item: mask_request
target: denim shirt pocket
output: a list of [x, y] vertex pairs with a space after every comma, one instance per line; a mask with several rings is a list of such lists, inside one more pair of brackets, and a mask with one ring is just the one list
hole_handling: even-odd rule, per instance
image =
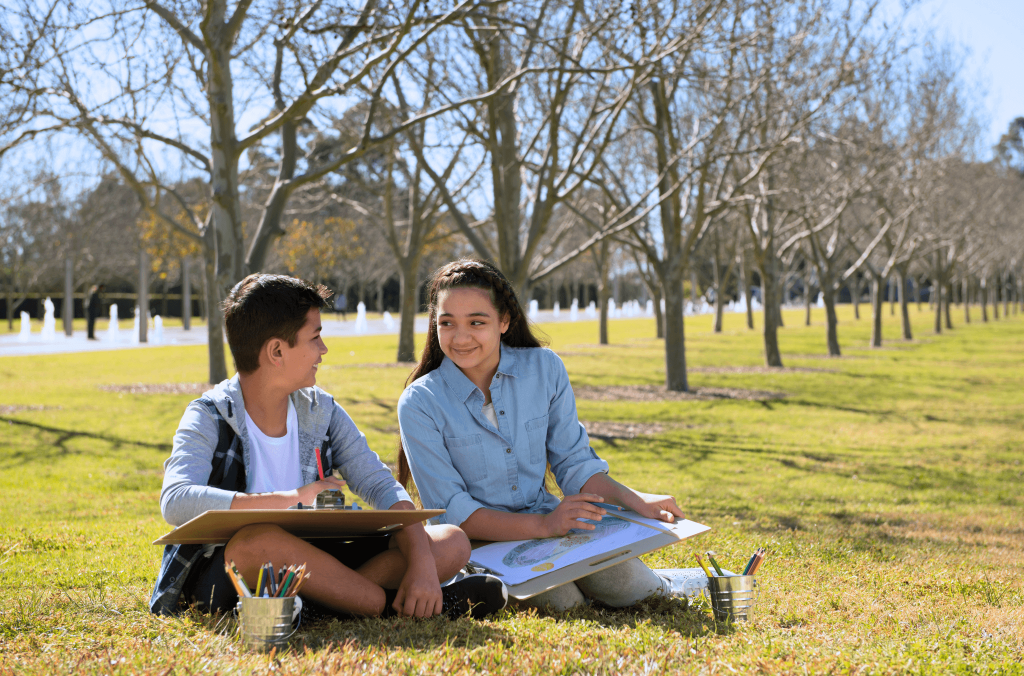
[[540, 464], [546, 462], [546, 440], [549, 416], [546, 415], [527, 421], [525, 425], [530, 449], [530, 460], [531, 464]]
[[445, 443], [455, 468], [469, 484], [486, 480], [488, 472], [484, 456], [484, 451], [481, 434], [476, 434], [463, 437], [451, 437], [445, 436]]

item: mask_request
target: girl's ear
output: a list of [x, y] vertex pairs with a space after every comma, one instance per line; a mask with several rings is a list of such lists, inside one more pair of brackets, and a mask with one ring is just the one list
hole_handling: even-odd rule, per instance
[[502, 317], [500, 323], [500, 333], [505, 334], [508, 329], [510, 325], [510, 315], [506, 312]]

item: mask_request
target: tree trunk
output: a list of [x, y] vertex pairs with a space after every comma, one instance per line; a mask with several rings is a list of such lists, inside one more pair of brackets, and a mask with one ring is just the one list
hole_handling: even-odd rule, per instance
[[998, 320], [1000, 318], [999, 307], [999, 296], [1000, 286], [998, 280], [998, 274], [996, 277], [996, 283], [993, 285], [991, 297], [992, 301], [992, 315], [994, 320]]
[[696, 267], [691, 261], [691, 272], [690, 276], [691, 288], [691, 301], [696, 312], [698, 304], [698, 281]]
[[599, 344], [604, 345], [609, 344], [608, 335], [608, 302], [610, 295], [608, 272], [608, 258], [609, 248], [608, 239], [604, 238], [599, 245], [600, 251], [600, 258], [598, 274], [598, 301], [597, 301], [599, 313]]
[[777, 296], [779, 287], [774, 277], [774, 271], [769, 275], [767, 271], [774, 263], [774, 253], [765, 253], [766, 264], [760, 270], [762, 285], [762, 292], [764, 304], [764, 341], [766, 365], [772, 367], [783, 367], [778, 341], [778, 329], [781, 324], [781, 313], [779, 308], [780, 302]]
[[805, 317], [805, 326], [811, 326], [811, 291], [809, 275], [804, 277], [804, 295]]
[[681, 275], [674, 277], [670, 275], [663, 278], [663, 284], [666, 303], [665, 320], [666, 388], [670, 391], [689, 392], [686, 364], [685, 347], [684, 304], [684, 295]]
[[1001, 285], [1003, 297], [1003, 316], [1008, 317], [1010, 313], [1010, 277], [1008, 272], [1001, 277]]
[[979, 304], [980, 304], [982, 312], [982, 319], [983, 323], [987, 323], [989, 321], [988, 308], [988, 297], [987, 278], [983, 276], [979, 280], [979, 291], [981, 299]]
[[887, 294], [890, 307], [890, 316], [895, 316], [896, 292], [894, 285], [893, 275], [891, 273], [887, 281], [888, 286], [887, 289]]
[[952, 330], [953, 326], [951, 320], [951, 302], [953, 291], [953, 285], [952, 280], [948, 281], [947, 282], [944, 295], [944, 301], [943, 305], [944, 309], [945, 325], [947, 330]]
[[897, 290], [899, 298], [903, 339], [909, 341], [913, 339], [912, 330], [909, 314], [909, 309], [907, 295], [907, 278], [905, 269], [896, 268], [896, 276], [898, 285]]
[[192, 308], [192, 300], [190, 276], [190, 258], [186, 256], [181, 260], [182, 296], [182, 320], [183, 330], [190, 330], [191, 326]]
[[964, 312], [964, 320], [966, 324], [969, 324], [971, 320], [970, 313], [970, 291], [969, 276], [965, 275], [962, 280], [961, 287], [961, 294], [963, 302]]
[[740, 296], [744, 301], [746, 308], [746, 315], [747, 327], [752, 330], [754, 328], [753, 319], [753, 312], [751, 306], [751, 301], [749, 285], [747, 279], [747, 271], [745, 263], [745, 258], [741, 255], [738, 262], [739, 270], [739, 276]]
[[872, 324], [871, 347], [882, 347], [882, 327], [883, 293], [882, 288], [884, 278], [879, 275], [872, 275], [871, 290], [872, 318]]
[[855, 273], [848, 284], [848, 288], [850, 289], [851, 297], [853, 304], [855, 319], [859, 320], [860, 318], [859, 306], [860, 302], [860, 282], [857, 274]]
[[397, 362], [416, 362], [414, 331], [415, 316], [418, 309], [418, 293], [419, 289], [418, 278], [419, 256], [412, 256], [399, 261], [400, 293], [400, 326], [397, 356]]
[[822, 280], [821, 290], [822, 298], [826, 311], [827, 337], [827, 343], [830, 356], [835, 357], [841, 356], [840, 346], [838, 341], [837, 328], [838, 321], [835, 306], [835, 292], [834, 287], [831, 282], [826, 283], [826, 280]]
[[655, 318], [656, 320], [656, 338], [660, 339], [664, 339], [665, 335], [665, 327], [664, 314], [661, 307], [661, 302], [664, 297], [660, 289], [660, 285], [656, 290], [652, 291]]
[[939, 335], [942, 331], [942, 283], [937, 274], [932, 283], [932, 291], [929, 295], [929, 302], [934, 308], [934, 332]]
[[224, 348], [224, 324], [223, 315], [219, 310], [222, 300], [216, 272], [216, 259], [207, 255], [204, 259], [204, 305], [208, 335], [209, 377], [209, 383], [216, 384], [227, 379], [226, 356]]
[[145, 248], [140, 248], [139, 267], [138, 304], [137, 306], [139, 329], [138, 339], [139, 343], [148, 343], [149, 293], [149, 258]]
[[[785, 327], [782, 310], [782, 306], [786, 299], [786, 287], [785, 280], [782, 275], [777, 275], [773, 278], [776, 279], [774, 291], [774, 301], [773, 308], [775, 315], [775, 322], [777, 328]], [[778, 261], [773, 263], [776, 268], [778, 265]], [[776, 269], [773, 274], [778, 271]]]
[[921, 285], [919, 276], [914, 276], [914, 285], [915, 299], [917, 307], [917, 311], [920, 313], [922, 308], [921, 291]]
[[723, 309], [722, 276], [717, 253], [712, 259], [713, 279], [713, 286], [715, 294], [715, 318], [713, 328], [713, 333], [722, 333]]
[[73, 334], [74, 303], [73, 292], [73, 262], [69, 255], [65, 260], [64, 299], [62, 306], [62, 314], [64, 330], [66, 336], [70, 338]]

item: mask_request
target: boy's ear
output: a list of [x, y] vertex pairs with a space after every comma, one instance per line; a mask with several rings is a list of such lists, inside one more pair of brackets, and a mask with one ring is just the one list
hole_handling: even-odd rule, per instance
[[283, 354], [283, 340], [279, 338], [270, 338], [264, 345], [261, 356], [265, 357], [269, 366], [276, 366], [280, 365]]

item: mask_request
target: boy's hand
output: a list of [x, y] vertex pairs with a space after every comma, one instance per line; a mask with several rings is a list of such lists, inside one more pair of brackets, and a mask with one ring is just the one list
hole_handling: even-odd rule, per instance
[[441, 613], [443, 602], [441, 589], [433, 556], [428, 552], [429, 560], [425, 561], [423, 557], [409, 563], [392, 605], [395, 611], [404, 616], [423, 618], [429, 618]]
[[339, 490], [347, 483], [333, 476], [328, 476], [322, 480], [316, 481], [301, 487], [294, 491], [296, 498], [295, 502], [300, 502], [304, 505], [313, 505], [318, 493], [325, 490]]
[[648, 494], [633, 491], [635, 498], [628, 500], [627, 508], [645, 517], [672, 523], [677, 518], [685, 518], [673, 496]]

